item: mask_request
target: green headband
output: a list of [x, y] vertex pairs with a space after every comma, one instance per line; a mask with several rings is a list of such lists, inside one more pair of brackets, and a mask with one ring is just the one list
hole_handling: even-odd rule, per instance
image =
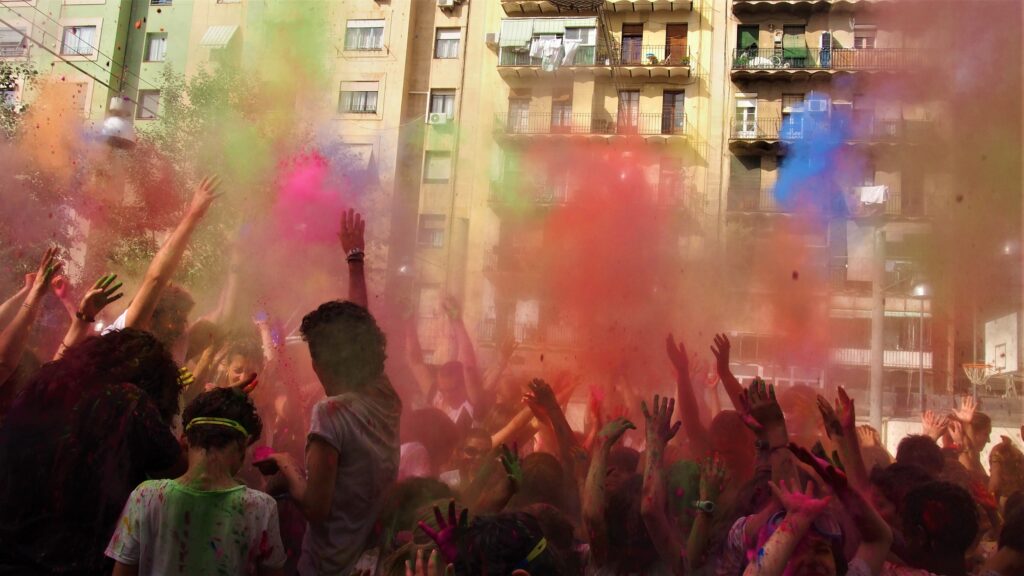
[[187, 425], [185, 429], [186, 431], [190, 429], [195, 425], [217, 425], [231, 428], [243, 434], [243, 436], [248, 437], [249, 435], [246, 429], [238, 422], [230, 419], [214, 417], [198, 417], [191, 420]]
[[548, 543], [546, 538], [542, 538], [533, 549], [526, 557], [526, 562], [531, 562], [541, 555], [546, 549]]

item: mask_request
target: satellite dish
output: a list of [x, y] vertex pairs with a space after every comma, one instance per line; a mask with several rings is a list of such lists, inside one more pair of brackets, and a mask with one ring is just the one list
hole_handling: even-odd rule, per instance
[[547, 0], [551, 3], [560, 8], [584, 11], [592, 11], [600, 9], [604, 5], [604, 0]]

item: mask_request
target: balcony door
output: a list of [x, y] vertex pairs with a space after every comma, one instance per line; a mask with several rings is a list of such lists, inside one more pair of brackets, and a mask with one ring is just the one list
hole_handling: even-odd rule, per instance
[[665, 57], [669, 65], [679, 66], [688, 64], [688, 51], [687, 42], [688, 26], [685, 22], [681, 24], [668, 24], [666, 27], [666, 33], [667, 41]]
[[617, 132], [631, 134], [637, 132], [639, 116], [639, 91], [628, 90], [630, 91], [619, 91], [618, 118]]
[[685, 91], [665, 91], [663, 95], [663, 102], [661, 126], [661, 134], [681, 134], [685, 127], [684, 107], [685, 99]]
[[736, 107], [734, 124], [736, 137], [742, 139], [752, 139], [757, 137], [757, 99], [756, 95], [738, 95], [736, 101]]
[[529, 116], [530, 100], [527, 98], [510, 98], [509, 103], [508, 124], [507, 129], [509, 133], [527, 133], [529, 126]]
[[643, 24], [622, 24], [622, 45], [621, 60], [622, 64], [631, 65], [635, 65], [640, 64], [642, 60], [643, 42]]

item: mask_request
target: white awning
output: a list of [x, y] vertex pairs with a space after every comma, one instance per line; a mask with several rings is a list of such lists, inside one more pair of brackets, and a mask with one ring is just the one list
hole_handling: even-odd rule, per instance
[[225, 48], [230, 42], [238, 27], [237, 25], [223, 25], [219, 26], [212, 26], [208, 27], [200, 42], [200, 46], [215, 48]]

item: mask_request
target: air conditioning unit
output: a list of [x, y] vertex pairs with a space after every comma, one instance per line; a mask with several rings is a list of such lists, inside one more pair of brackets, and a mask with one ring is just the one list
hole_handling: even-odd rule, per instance
[[498, 34], [494, 32], [489, 32], [491, 33], [486, 33], [485, 38], [485, 44], [489, 47], [494, 48], [498, 46]]
[[453, 8], [456, 4], [456, 0], [437, 0], [438, 7], [443, 8]]
[[805, 102], [806, 110], [809, 112], [817, 112], [822, 113], [828, 111], [828, 101], [824, 99], [813, 99]]
[[430, 113], [427, 115], [426, 122], [427, 124], [436, 125], [444, 125], [450, 123], [450, 117], [445, 113], [438, 113]]

